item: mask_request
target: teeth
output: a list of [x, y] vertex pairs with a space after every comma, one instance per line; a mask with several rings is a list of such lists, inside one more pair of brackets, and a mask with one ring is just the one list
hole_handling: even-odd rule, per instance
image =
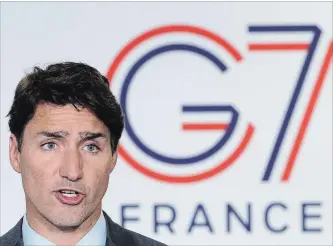
[[65, 190], [61, 190], [60, 192], [64, 194], [76, 194], [76, 192], [75, 191]]
[[68, 197], [75, 197], [78, 195], [74, 193], [75, 194], [71, 193], [72, 194], [66, 193], [62, 193], [63, 196]]

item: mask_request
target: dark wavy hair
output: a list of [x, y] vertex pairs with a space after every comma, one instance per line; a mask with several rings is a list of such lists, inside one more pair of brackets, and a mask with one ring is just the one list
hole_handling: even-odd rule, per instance
[[86, 108], [96, 115], [107, 127], [110, 133], [112, 152], [115, 152], [124, 127], [124, 121], [121, 109], [114, 96], [110, 90], [107, 78], [100, 73], [94, 68], [84, 63], [66, 62], [49, 65], [44, 70], [39, 67], [34, 67], [33, 71], [27, 74], [17, 85], [13, 102], [7, 117], [9, 116], [9, 130], [14, 134], [18, 141], [18, 149], [21, 150], [24, 130], [27, 123], [31, 120], [34, 115], [37, 105], [47, 103], [64, 106], [71, 103], [79, 112], [78, 106]]

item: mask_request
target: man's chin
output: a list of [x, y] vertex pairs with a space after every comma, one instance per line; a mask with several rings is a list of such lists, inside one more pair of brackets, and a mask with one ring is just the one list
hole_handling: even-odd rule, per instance
[[63, 231], [74, 231], [83, 223], [83, 219], [79, 218], [69, 218], [59, 219], [59, 216], [57, 219], [53, 220], [51, 218], [50, 222], [56, 227], [60, 230]]
[[84, 212], [83, 214], [82, 211], [69, 209], [67, 208], [62, 208], [60, 209], [54, 209], [54, 211], [48, 214], [44, 214], [44, 217], [55, 227], [63, 231], [72, 231], [77, 229], [85, 220]]
[[55, 225], [59, 231], [68, 232], [72, 232], [77, 230], [80, 226], [80, 224], [70, 225], [72, 224], [66, 225], [61, 224], [59, 225]]

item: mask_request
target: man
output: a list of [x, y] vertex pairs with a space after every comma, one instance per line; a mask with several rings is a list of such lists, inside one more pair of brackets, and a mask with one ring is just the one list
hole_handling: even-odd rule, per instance
[[109, 176], [115, 167], [117, 158], [117, 146], [124, 126], [121, 108], [110, 91], [107, 79], [95, 69], [85, 64], [69, 62], [50, 65], [44, 70], [37, 67], [23, 78], [17, 86], [13, 103], [9, 112], [10, 144], [9, 148], [11, 165], [15, 171], [21, 174], [26, 200], [26, 213], [16, 226], [0, 238], [0, 246], [49, 245], [155, 246], [159, 246], [163, 244], [123, 228], [111, 220], [107, 214], [102, 210], [102, 199], [107, 189], [109, 181]]

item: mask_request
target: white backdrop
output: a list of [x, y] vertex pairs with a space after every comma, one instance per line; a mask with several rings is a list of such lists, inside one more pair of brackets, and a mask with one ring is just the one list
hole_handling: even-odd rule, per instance
[[[103, 208], [117, 222], [121, 223], [122, 218], [136, 218], [126, 222], [125, 227], [172, 245], [332, 245], [332, 65], [328, 68], [321, 85], [317, 80], [332, 34], [332, 3], [232, 3], [226, 2], [212, 3], [138, 3], [36, 2], [32, 3], [1, 3], [1, 236], [15, 225], [25, 211], [24, 195], [19, 175], [11, 169], [8, 154], [8, 121], [5, 117], [9, 110], [16, 85], [23, 75], [35, 65], [43, 65], [59, 61], [82, 61], [94, 66], [106, 75], [112, 63], [126, 44], [145, 32], [160, 27], [174, 25], [166, 30], [174, 30], [141, 42], [123, 58], [113, 74], [111, 89], [119, 100], [128, 72], [141, 57], [152, 50], [167, 45], [163, 54], [147, 60], [132, 78], [126, 99], [127, 116], [135, 133], [142, 143], [161, 155], [179, 160], [201, 153], [215, 144], [227, 130], [182, 131], [182, 123], [230, 123], [230, 113], [212, 112], [182, 112], [182, 106], [205, 105], [230, 105], [238, 114], [238, 120], [234, 130], [225, 145], [210, 157], [180, 166], [152, 156], [141, 150], [126, 131], [121, 141], [122, 152], [103, 202]], [[268, 182], [262, 180], [269, 160], [307, 54], [313, 47], [314, 53], [301, 90]], [[290, 176], [285, 183], [281, 179], [296, 139], [301, 123], [316, 85], [321, 87]], [[244, 151], [226, 168], [205, 179], [186, 183], [171, 183], [175, 176], [189, 176], [188, 181], [228, 159], [239, 145], [250, 125], [254, 130]], [[199, 27], [227, 41], [242, 58], [239, 62], [223, 47], [204, 35], [195, 34]], [[247, 47], [252, 44], [296, 44], [286, 51], [254, 51]], [[275, 32], [249, 32], [249, 26], [275, 26]], [[228, 69], [223, 73], [207, 58], [222, 60]], [[311, 46], [315, 28], [303, 26], [317, 26], [321, 31], [319, 41]], [[172, 221], [169, 227], [160, 225], [155, 232], [155, 221]], [[134, 164], [124, 154], [125, 149], [141, 168], [133, 169]], [[250, 228], [246, 229], [234, 213], [247, 223], [250, 215]], [[274, 232], [266, 225], [277, 229], [287, 226], [283, 232]], [[144, 174], [142, 169], [150, 170], [151, 175]], [[183, 49], [166, 52], [168, 48]], [[288, 28], [278, 31], [281, 25]], [[154, 208], [158, 217], [154, 219]]]

